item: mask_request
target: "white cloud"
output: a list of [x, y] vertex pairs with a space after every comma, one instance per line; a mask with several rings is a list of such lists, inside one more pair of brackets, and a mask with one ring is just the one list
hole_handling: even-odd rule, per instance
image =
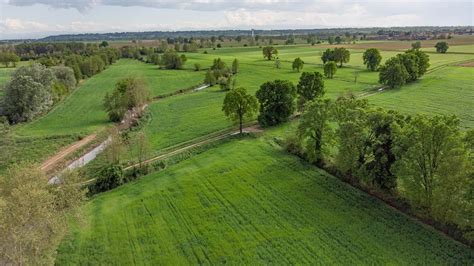
[[7, 18], [4, 20], [0, 20], [0, 27], [2, 31], [11, 32], [20, 31], [18, 32], [31, 31], [43, 31], [48, 29], [48, 25], [41, 23], [33, 21], [16, 19], [14, 18]]

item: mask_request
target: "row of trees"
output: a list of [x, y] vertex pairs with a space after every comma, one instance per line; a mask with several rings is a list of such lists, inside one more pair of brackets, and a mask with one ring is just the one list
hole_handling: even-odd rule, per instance
[[384, 65], [380, 67], [379, 80], [380, 83], [386, 85], [391, 88], [399, 87], [407, 83], [412, 82], [416, 80], [425, 74], [430, 65], [429, 62], [429, 56], [425, 53], [417, 49], [407, 50], [404, 54], [399, 54], [387, 60]]
[[[168, 49], [163, 53], [159, 52], [145, 53], [145, 55], [140, 55], [132, 57], [150, 64], [158, 65], [162, 68], [167, 69], [182, 69], [187, 59], [185, 54], [178, 55], [178, 50], [172, 49]], [[152, 47], [148, 49], [153, 49]]]
[[[453, 116], [439, 116], [431, 117], [423, 115], [405, 116], [396, 112], [370, 108], [366, 100], [360, 100], [351, 95], [338, 98], [336, 101], [318, 98], [307, 105], [299, 124], [296, 136], [288, 139], [287, 149], [321, 166], [326, 166], [332, 160], [340, 175], [362, 185], [381, 190], [390, 195], [398, 193], [415, 207], [423, 209], [421, 215], [428, 215], [445, 224], [455, 224], [466, 233], [465, 237], [474, 240], [471, 234], [473, 223], [470, 218], [473, 212], [472, 192], [474, 188], [472, 177], [474, 173], [473, 165], [473, 141], [474, 131], [464, 134], [460, 129], [458, 119]], [[331, 152], [335, 147], [337, 151], [334, 155]]]
[[4, 87], [5, 93], [3, 102], [4, 108], [1, 114], [6, 116], [10, 123], [17, 123], [30, 121], [36, 117], [48, 111], [54, 104], [62, 99], [66, 95], [73, 90], [76, 84], [76, 80], [72, 69], [68, 67], [60, 66], [49, 68], [39, 64], [32, 65], [18, 68], [12, 75], [10, 80]]
[[[284, 80], [278, 80], [266, 82], [260, 86], [260, 89], [256, 92], [256, 96], [248, 95], [245, 88], [238, 88], [232, 89], [227, 93], [224, 101], [223, 110], [228, 117], [235, 121], [239, 122], [241, 133], [243, 121], [247, 118], [252, 118], [259, 106], [259, 112], [258, 121], [260, 125], [265, 127], [279, 124], [288, 120], [297, 108], [302, 111], [306, 104], [314, 99], [324, 95], [324, 81], [322, 75], [318, 72], [304, 72], [301, 76], [298, 85], [295, 87], [292, 82]], [[298, 95], [297, 105], [295, 100]]]

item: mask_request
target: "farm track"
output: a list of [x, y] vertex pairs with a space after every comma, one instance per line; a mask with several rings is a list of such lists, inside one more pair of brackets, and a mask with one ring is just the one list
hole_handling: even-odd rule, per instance
[[87, 136], [81, 140], [70, 145], [64, 148], [56, 154], [45, 161], [43, 163], [40, 167], [40, 169], [46, 172], [48, 172], [53, 169], [59, 162], [68, 156], [94, 140], [97, 136], [96, 134], [92, 134]]

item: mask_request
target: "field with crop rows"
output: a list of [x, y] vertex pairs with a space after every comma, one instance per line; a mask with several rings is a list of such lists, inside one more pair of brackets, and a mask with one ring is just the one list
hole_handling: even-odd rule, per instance
[[232, 140], [160, 172], [151, 174], [135, 182], [97, 196], [85, 206], [83, 226], [78, 225], [60, 246], [57, 264], [159, 264], [312, 264], [316, 263], [329, 264], [471, 264], [474, 258], [474, 252], [467, 247], [460, 244], [388, 207], [384, 204], [316, 168], [305, 163], [281, 150], [269, 138], [262, 137], [255, 139]]

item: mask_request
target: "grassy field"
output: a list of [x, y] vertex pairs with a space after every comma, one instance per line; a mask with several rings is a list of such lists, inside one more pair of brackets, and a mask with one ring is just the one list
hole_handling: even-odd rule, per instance
[[373, 96], [369, 98], [369, 102], [375, 105], [397, 110], [407, 113], [415, 114], [416, 113], [423, 113], [432, 115], [455, 114], [461, 119], [463, 128], [474, 128], [474, 85], [473, 81], [474, 73], [474, 67], [469, 67], [449, 66], [427, 75], [423, 79], [419, 81], [399, 89], [389, 90]]
[[116, 82], [120, 79], [129, 76], [133, 76], [142, 77], [146, 82], [152, 93], [152, 96], [168, 93], [182, 88], [186, 88], [198, 84], [202, 80], [202, 76], [190, 71], [181, 71], [159, 70], [157, 66], [142, 63], [136, 60], [122, 59], [99, 74], [94, 76], [87, 80], [77, 89], [63, 102], [43, 117], [33, 122], [17, 127], [15, 133], [19, 135], [42, 135], [61, 134], [82, 133], [87, 134], [109, 124], [107, 116], [102, 106], [104, 96], [108, 92], [112, 91]]
[[267, 137], [255, 139], [233, 140], [162, 171], [93, 198], [85, 207], [83, 226], [76, 227], [60, 246], [57, 264], [118, 264], [123, 265], [140, 264], [315, 264], [473, 264], [474, 251], [410, 219], [377, 200], [357, 190], [322, 171], [287, 154]]

